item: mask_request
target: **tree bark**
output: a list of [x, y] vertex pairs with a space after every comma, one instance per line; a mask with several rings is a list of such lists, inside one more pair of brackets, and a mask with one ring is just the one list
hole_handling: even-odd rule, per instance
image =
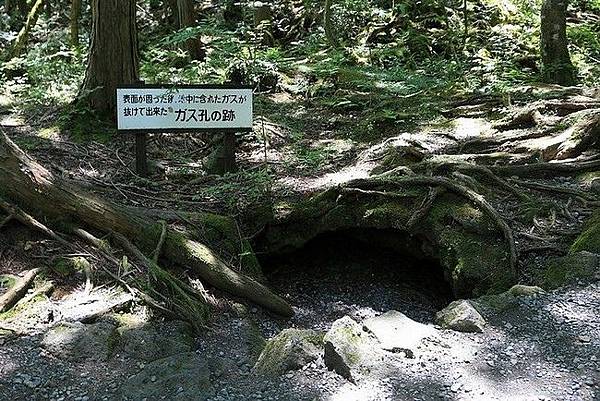
[[35, 25], [43, 8], [44, 0], [36, 0], [27, 16], [27, 19], [25, 24], [21, 29], [10, 51], [8, 58], [9, 60], [20, 55], [28, 39], [30, 31]]
[[139, 69], [137, 35], [136, 18], [136, 0], [92, 0], [92, 29], [90, 50], [85, 78], [78, 97], [88, 103], [91, 108], [101, 116], [115, 118], [116, 98], [116, 87], [120, 84], [130, 84], [139, 81]]
[[332, 10], [333, 0], [325, 0], [324, 12], [323, 19], [323, 23], [326, 36], [331, 46], [335, 48], [339, 48], [340, 44], [336, 34], [333, 26], [332, 15]]
[[70, 21], [70, 41], [72, 47], [79, 47], [79, 20], [81, 12], [81, 0], [71, 0]]
[[576, 83], [575, 71], [570, 58], [566, 33], [566, 20], [567, 0], [544, 0], [541, 9], [541, 51], [543, 80], [549, 83], [553, 83], [565, 86], [570, 86]]
[[[162, 234], [162, 225], [136, 209], [120, 206], [91, 195], [69, 181], [56, 176], [33, 160], [22, 151], [4, 134], [0, 134], [0, 197], [8, 199], [39, 216], [92, 228], [104, 233], [116, 232], [128, 239], [147, 255], [152, 253]], [[195, 240], [185, 233], [168, 228], [164, 240], [162, 256], [174, 264], [191, 269], [209, 284], [233, 295], [247, 299], [271, 311], [284, 316], [293, 316], [293, 311], [287, 302], [273, 293], [266, 287], [253, 279], [233, 270], [214, 252], [206, 245]]]
[[[180, 29], [188, 28], [197, 26], [197, 13], [196, 13], [193, 0], [177, 0], [178, 22]], [[185, 42], [185, 48], [191, 60], [205, 61], [206, 52], [200, 38], [193, 37]]]
[[5, 12], [7, 15], [11, 15], [14, 13], [15, 7], [15, 0], [5, 0], [4, 7]]

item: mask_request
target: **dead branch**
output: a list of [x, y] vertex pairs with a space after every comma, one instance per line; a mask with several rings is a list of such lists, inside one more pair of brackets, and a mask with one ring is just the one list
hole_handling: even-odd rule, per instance
[[51, 282], [45, 282], [43, 285], [38, 288], [37, 288], [30, 294], [24, 297], [15, 304], [18, 305], [25, 304], [27, 303], [33, 299], [40, 295], [46, 295], [51, 293], [54, 289], [54, 284]]
[[40, 231], [45, 234], [49, 237], [70, 248], [72, 244], [61, 237], [53, 231], [25, 212], [19, 208], [7, 202], [0, 198], [0, 207], [13, 218], [25, 225], [36, 230]]
[[159, 240], [155, 249], [152, 255], [152, 260], [154, 263], [158, 263], [158, 259], [160, 255], [166, 236], [167, 230], [167, 226], [165, 221], [161, 221], [161, 234]]
[[[129, 293], [138, 298], [150, 306], [160, 311], [167, 316], [174, 318], [178, 316], [171, 310], [166, 307], [144, 292], [131, 286], [122, 279], [101, 265], [102, 270], [107, 274], [129, 292]], [[91, 245], [96, 247], [106, 259], [118, 266], [120, 262], [110, 251], [110, 247], [108, 243], [94, 236], [85, 230], [78, 228], [74, 228], [73, 232]]]
[[23, 277], [18, 280], [13, 287], [12, 287], [4, 294], [0, 298], [0, 313], [5, 312], [13, 307], [25, 294], [35, 278], [44, 268], [33, 268], [35, 269], [28, 270]]

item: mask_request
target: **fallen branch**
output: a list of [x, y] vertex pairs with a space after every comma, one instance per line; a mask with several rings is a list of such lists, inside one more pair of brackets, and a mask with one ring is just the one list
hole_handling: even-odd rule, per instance
[[47, 295], [51, 293], [54, 289], [54, 284], [51, 282], [45, 282], [43, 285], [38, 288], [37, 288], [30, 294], [24, 297], [15, 304], [15, 306], [25, 304], [40, 295]]
[[36, 219], [19, 208], [7, 202], [0, 198], [0, 208], [4, 209], [10, 216], [18, 221], [23, 224], [31, 228], [39, 231], [45, 234], [49, 237], [70, 248], [72, 244], [61, 237]]
[[165, 221], [161, 221], [162, 228], [161, 229], [161, 234], [159, 240], [155, 249], [152, 255], [152, 260], [154, 263], [158, 263], [158, 259], [159, 257], [166, 238], [167, 228], [166, 222]]
[[43, 269], [41, 268], [35, 268], [26, 272], [24, 276], [17, 281], [7, 292], [0, 297], [0, 313], [5, 312], [10, 309], [24, 296], [36, 277]]
[[[70, 181], [54, 175], [20, 150], [5, 134], [0, 134], [0, 193], [2, 197], [8, 199], [21, 206], [26, 205], [38, 215], [92, 228], [104, 233], [113, 231], [122, 235], [140, 249], [150, 253], [159, 240], [161, 226], [138, 209], [118, 205], [95, 196], [85, 191]], [[265, 286], [252, 278], [235, 271], [220, 259], [219, 255], [206, 245], [195, 240], [190, 233], [182, 232], [168, 228], [162, 249], [163, 256], [175, 265], [189, 268], [208, 284], [234, 295], [247, 299], [279, 315], [292, 316], [294, 312], [288, 303]]]
[[10, 214], [9, 213], [0, 223], [0, 229], [2, 229], [6, 224], [12, 220], [14, 216]]

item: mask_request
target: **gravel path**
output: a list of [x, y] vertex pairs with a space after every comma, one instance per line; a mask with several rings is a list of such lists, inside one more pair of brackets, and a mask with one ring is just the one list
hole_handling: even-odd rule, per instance
[[[311, 316], [323, 316], [323, 320], [299, 318], [296, 322], [283, 322], [272, 319], [253, 308], [249, 312], [221, 314], [216, 320], [212, 330], [195, 339], [194, 350], [201, 360], [210, 361], [209, 387], [194, 397], [183, 392], [193, 378], [182, 375], [175, 391], [166, 386], [163, 393], [150, 399], [273, 400], [428, 400], [432, 399], [499, 400], [599, 400], [600, 394], [600, 283], [582, 284], [533, 298], [523, 298], [511, 309], [487, 317], [488, 324], [483, 334], [468, 334], [441, 330], [417, 348], [413, 359], [386, 352], [380, 368], [365, 380], [352, 384], [326, 368], [321, 358], [303, 368], [274, 378], [259, 376], [250, 369], [256, 354], [248, 335], [256, 331], [255, 321], [265, 335], [271, 335], [281, 328], [302, 322], [326, 329], [332, 316], [322, 315], [321, 311], [332, 309], [335, 304], [342, 314], [362, 310], [364, 317], [381, 313], [378, 307], [390, 301], [372, 298], [374, 307], [361, 309], [345, 301], [349, 299], [366, 299], [375, 295], [363, 287], [345, 288], [347, 298], [316, 297], [319, 292], [310, 292], [298, 309], [315, 308]], [[137, 399], [122, 393], [121, 387], [143, 369], [147, 362], [141, 362], [133, 355], [117, 354], [105, 360], [98, 359], [94, 353], [79, 361], [66, 361], [51, 354], [41, 344], [43, 334], [15, 337], [2, 337], [0, 351], [0, 399], [25, 400], [45, 399], [58, 400], [92, 400]], [[297, 299], [306, 283], [297, 281], [295, 294], [290, 293], [291, 299]], [[154, 375], [149, 381], [158, 380]]]

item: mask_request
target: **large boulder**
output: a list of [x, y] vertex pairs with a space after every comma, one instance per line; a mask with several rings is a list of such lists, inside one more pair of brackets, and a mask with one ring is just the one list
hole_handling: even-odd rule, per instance
[[324, 336], [324, 361], [327, 367], [350, 381], [354, 382], [361, 376], [368, 374], [381, 358], [381, 353], [377, 341], [370, 333], [363, 331], [361, 325], [349, 317], [346, 316], [334, 322], [331, 328]]
[[592, 282], [600, 279], [600, 254], [584, 251], [579, 251], [551, 261], [542, 278], [544, 288], [554, 289], [562, 286], [579, 282]]
[[214, 393], [210, 383], [211, 364], [203, 357], [193, 352], [188, 352], [174, 355], [149, 363], [138, 373], [128, 379], [120, 389], [120, 399], [129, 400], [157, 400], [161, 399], [180, 400], [204, 400], [210, 398]]
[[44, 336], [41, 343], [44, 348], [57, 357], [73, 361], [93, 360], [102, 361], [106, 360], [111, 356], [118, 338], [115, 324], [109, 321], [102, 321], [93, 324], [73, 323], [65, 322], [58, 324], [50, 329]]
[[425, 338], [436, 335], [436, 330], [432, 327], [415, 321], [400, 312], [392, 310], [385, 313], [379, 316], [365, 320], [363, 324], [365, 330], [373, 334], [379, 341], [382, 349], [394, 352], [404, 352], [407, 356], [412, 357], [415, 350]]
[[483, 332], [483, 328], [485, 325], [485, 320], [469, 300], [458, 300], [453, 302], [445, 308], [436, 314], [435, 323], [445, 329], [450, 329], [462, 332]]
[[280, 375], [291, 370], [296, 370], [317, 359], [321, 355], [323, 344], [323, 334], [313, 330], [285, 329], [276, 336], [268, 341], [266, 345], [254, 367], [254, 369], [257, 373], [269, 375]]

